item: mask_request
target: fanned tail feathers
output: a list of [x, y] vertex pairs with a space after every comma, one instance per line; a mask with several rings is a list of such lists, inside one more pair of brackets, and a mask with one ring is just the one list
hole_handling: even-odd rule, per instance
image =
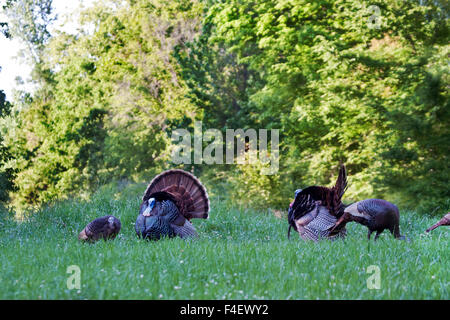
[[332, 207], [330, 211], [334, 216], [339, 217], [343, 214], [344, 205], [342, 203], [342, 198], [348, 187], [347, 177], [347, 173], [345, 165], [341, 164], [337, 180], [335, 185], [332, 189], [332, 194], [331, 192], [332, 198], [331, 205]]
[[172, 169], [164, 172], [158, 175], [151, 181], [144, 194], [143, 201], [145, 201], [152, 197], [153, 194], [167, 193], [176, 204], [182, 215], [188, 219], [195, 218], [201, 218], [208, 219], [210, 207], [208, 194], [205, 188], [199, 180], [193, 175], [183, 170], [177, 169]]

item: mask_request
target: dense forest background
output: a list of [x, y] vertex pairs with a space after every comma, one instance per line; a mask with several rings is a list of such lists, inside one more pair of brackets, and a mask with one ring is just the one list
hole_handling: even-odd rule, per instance
[[[43, 204], [70, 197], [86, 197], [102, 185], [114, 181], [147, 181], [163, 169], [180, 167], [199, 175], [211, 193], [241, 204], [258, 208], [286, 208], [295, 189], [314, 184], [330, 185], [335, 180], [340, 162], [347, 164], [350, 185], [344, 200], [381, 197], [424, 213], [446, 210], [450, 207], [450, 196], [449, 15], [448, 1], [390, 0], [377, 1], [337, 0], [280, 0], [236, 1], [150, 0], [100, 1], [80, 14], [80, 28], [76, 34], [48, 31], [55, 18], [51, 0], [7, 0], [3, 8], [9, 20], [0, 24], [4, 36], [21, 39], [28, 46], [23, 58], [33, 66], [32, 81], [36, 90], [29, 92], [18, 91], [10, 102], [0, 90], [0, 202], [18, 207]], [[171, 160], [171, 132], [178, 128], [192, 129], [195, 120], [202, 120], [204, 129], [280, 129], [280, 169], [275, 175], [261, 175], [262, 165], [174, 165]]]

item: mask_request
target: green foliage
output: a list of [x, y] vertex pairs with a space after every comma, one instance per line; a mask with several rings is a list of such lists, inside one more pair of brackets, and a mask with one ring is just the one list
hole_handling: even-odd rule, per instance
[[[449, 152], [448, 73], [444, 60], [448, 51], [448, 20], [441, 7], [429, 2], [423, 4], [413, 1], [389, 1], [370, 3], [380, 7], [379, 28], [371, 28], [369, 21], [371, 13], [363, 2], [357, 1], [266, 1], [226, 1], [211, 7], [205, 19], [207, 38], [195, 43], [199, 47], [188, 63], [193, 78], [202, 69], [208, 86], [194, 87], [193, 92], [211, 123], [222, 123], [223, 113], [215, 112], [218, 107], [226, 109], [224, 96], [218, 88], [225, 88], [239, 93], [240, 110], [245, 123], [258, 124], [268, 128], [280, 128], [282, 135], [280, 183], [261, 185], [261, 193], [270, 193], [275, 197], [272, 202], [282, 199], [286, 202], [296, 188], [314, 184], [329, 184], [335, 182], [338, 162], [345, 162], [348, 168], [351, 182], [347, 198], [380, 197], [398, 201], [404, 205], [421, 206], [421, 210], [438, 208], [449, 196], [448, 177]], [[216, 57], [227, 57], [235, 70], [247, 70], [251, 78], [243, 80], [233, 74], [229, 79], [223, 77], [223, 61]], [[249, 185], [260, 185], [256, 177], [244, 182]], [[262, 199], [249, 197], [252, 206]], [[417, 192], [422, 196], [417, 203]], [[240, 178], [247, 179], [246, 172]]]
[[286, 200], [281, 195], [283, 190], [280, 179], [280, 174], [268, 175], [262, 173], [262, 168], [267, 167], [260, 162], [250, 165], [238, 165], [238, 169], [228, 178], [235, 192], [230, 193], [229, 197], [232, 202], [242, 206], [243, 207], [252, 207], [258, 209], [269, 208], [286, 208], [287, 206]]
[[13, 165], [18, 172], [15, 183], [18, 187], [14, 202], [32, 204], [45, 202], [75, 194], [86, 196], [94, 189], [113, 178], [136, 177], [147, 172], [154, 173], [168, 157], [167, 146], [167, 133], [179, 119], [193, 117], [194, 107], [185, 97], [186, 88], [178, 75], [177, 67], [171, 55], [174, 45], [189, 40], [196, 34], [196, 12], [198, 6], [190, 2], [154, 1], [151, 6], [148, 1], [138, 1], [131, 4], [118, 5], [115, 10], [108, 9], [107, 4], [98, 4], [81, 15], [81, 23], [93, 24], [95, 31], [77, 36], [62, 33], [52, 38], [44, 53], [42, 69], [51, 70], [51, 78], [34, 95], [29, 101], [24, 101], [24, 110], [17, 112], [12, 123], [15, 134], [10, 136], [8, 142], [17, 158]]
[[53, 11], [52, 4], [54, 0], [36, 0], [32, 1], [26, 0], [7, 0], [3, 8], [8, 18], [9, 23], [1, 25], [6, 29], [2, 30], [6, 37], [10, 37], [20, 39], [25, 46], [21, 54], [25, 62], [32, 65], [32, 81], [44, 86], [45, 82], [51, 81], [51, 74], [50, 70], [46, 69], [43, 64], [44, 56], [43, 56], [45, 48], [48, 44], [51, 37], [49, 27], [57, 18]]
[[[5, 119], [4, 145], [15, 158], [7, 160], [7, 166], [16, 172], [14, 202], [40, 203], [76, 194], [87, 195], [104, 183], [116, 179], [149, 179], [158, 171], [171, 167], [169, 135], [175, 128], [192, 129], [193, 120], [202, 120], [203, 128], [228, 129], [280, 129], [280, 169], [274, 176], [260, 175], [261, 166], [197, 165], [187, 168], [204, 177], [212, 193], [229, 197], [239, 204], [255, 207], [285, 208], [292, 198], [295, 189], [314, 184], [329, 185], [335, 182], [340, 162], [347, 164], [350, 186], [345, 198], [349, 201], [370, 197], [385, 198], [406, 207], [414, 207], [421, 212], [436, 212], [449, 205], [449, 151], [448, 58], [449, 43], [448, 6], [444, 1], [414, 1], [393, 0], [372, 2], [381, 10], [377, 16], [366, 1], [322, 0], [201, 1], [177, 0], [102, 1], [81, 13], [81, 25], [90, 26], [73, 35], [60, 32], [50, 35], [47, 28], [53, 19], [50, 1], [10, 1], [11, 34], [28, 43], [31, 55], [36, 57], [34, 79], [39, 85], [33, 96], [23, 94], [14, 104], [13, 113]], [[29, 23], [22, 26], [20, 17]]]
[[[3, 126], [0, 126], [0, 190], [0, 211], [1, 209], [1, 203], [9, 200], [9, 192], [14, 190], [13, 177], [14, 179], [14, 172], [12, 169], [5, 166], [6, 162], [11, 161], [12, 157], [8, 147], [4, 145], [3, 138], [2, 136], [5, 134]], [[0, 90], [0, 125], [3, 121], [2, 117], [3, 118], [9, 115], [11, 110], [11, 104], [7, 101], [3, 90]]]

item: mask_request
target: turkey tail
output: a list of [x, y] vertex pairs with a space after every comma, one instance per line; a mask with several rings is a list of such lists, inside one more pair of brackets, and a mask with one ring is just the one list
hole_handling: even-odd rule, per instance
[[332, 198], [330, 212], [335, 216], [340, 217], [343, 213], [345, 207], [342, 203], [342, 198], [348, 187], [347, 177], [347, 173], [345, 165], [341, 164], [337, 180], [335, 185], [332, 189]]
[[207, 219], [209, 216], [209, 211], [210, 207], [208, 194], [205, 188], [199, 180], [193, 175], [183, 170], [173, 169], [164, 172], [158, 175], [151, 181], [144, 194], [143, 201], [145, 201], [152, 197], [152, 195], [157, 194], [159, 198], [162, 193], [166, 193], [172, 198], [180, 211], [181, 214], [189, 220], [192, 218], [202, 218]]
[[335, 192], [334, 199], [336, 201], [340, 201], [342, 198], [348, 186], [347, 177], [347, 173], [346, 168], [344, 164], [341, 164], [341, 165], [336, 183], [334, 187]]
[[[343, 163], [340, 168], [337, 180], [334, 186], [331, 188], [320, 186], [311, 186], [304, 189], [297, 194], [296, 198], [292, 207], [294, 213], [297, 211], [297, 206], [298, 200], [302, 196], [306, 195], [310, 195], [313, 200], [320, 200], [324, 206], [326, 206], [330, 213], [332, 215], [338, 218], [343, 214], [345, 207], [342, 203], [342, 198], [347, 189], [348, 184], [347, 181], [347, 173], [346, 168]], [[296, 219], [302, 216], [297, 213], [295, 215]]]

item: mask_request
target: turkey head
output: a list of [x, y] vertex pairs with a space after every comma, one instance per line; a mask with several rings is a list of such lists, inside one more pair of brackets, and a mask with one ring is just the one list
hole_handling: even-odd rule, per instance
[[435, 229], [440, 226], [449, 226], [450, 224], [450, 212], [449, 212], [439, 221], [435, 224], [426, 230], [426, 232], [429, 232]]

